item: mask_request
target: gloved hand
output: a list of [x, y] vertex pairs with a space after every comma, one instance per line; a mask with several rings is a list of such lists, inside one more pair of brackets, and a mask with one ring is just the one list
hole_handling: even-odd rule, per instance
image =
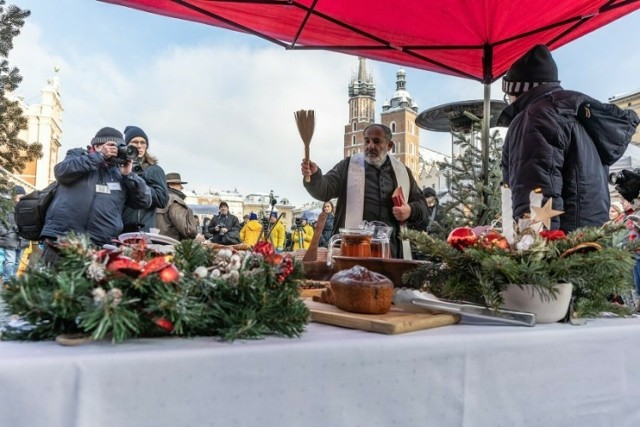
[[622, 181], [622, 185], [616, 185], [615, 188], [623, 198], [630, 202], [632, 202], [639, 195], [640, 191], [640, 174], [630, 170], [624, 169], [620, 172], [622, 175], [623, 179], [618, 181]]

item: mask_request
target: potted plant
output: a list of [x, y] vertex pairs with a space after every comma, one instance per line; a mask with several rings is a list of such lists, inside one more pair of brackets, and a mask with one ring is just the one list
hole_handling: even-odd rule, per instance
[[426, 263], [406, 275], [404, 279], [408, 287], [424, 288], [439, 297], [482, 304], [498, 310], [505, 302], [505, 291], [514, 286], [533, 294], [541, 301], [555, 301], [561, 291], [560, 283], [571, 283], [575, 317], [592, 317], [606, 310], [621, 315], [631, 314], [632, 308], [612, 302], [612, 296], [620, 295], [633, 289], [632, 269], [635, 262], [635, 251], [640, 245], [636, 242], [628, 242], [626, 230], [620, 225], [606, 225], [602, 227], [592, 227], [575, 230], [567, 235], [558, 230], [536, 232], [531, 227], [515, 233], [511, 245], [504, 236], [491, 227], [460, 227], [452, 231], [446, 242], [420, 232], [409, 230], [404, 233], [418, 252], [433, 263]]

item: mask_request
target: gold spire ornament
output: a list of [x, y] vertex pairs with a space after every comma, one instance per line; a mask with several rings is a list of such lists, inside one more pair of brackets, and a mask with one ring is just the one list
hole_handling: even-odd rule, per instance
[[541, 207], [531, 206], [534, 222], [538, 222], [543, 224], [546, 229], [550, 229], [550, 222], [552, 217], [559, 216], [565, 212], [552, 209], [552, 198], [549, 198], [545, 204]]
[[[304, 159], [305, 163], [308, 163], [310, 158], [310, 151], [309, 149], [311, 140], [314, 132], [315, 124], [315, 115], [314, 110], [299, 110], [295, 112], [294, 111], [294, 115], [299, 132], [304, 144], [305, 148], [305, 155]], [[310, 182], [310, 177], [305, 177], [305, 182]]]

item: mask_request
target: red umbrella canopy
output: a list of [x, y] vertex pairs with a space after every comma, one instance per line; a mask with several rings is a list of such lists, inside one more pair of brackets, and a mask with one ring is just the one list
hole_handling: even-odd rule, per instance
[[552, 49], [559, 47], [640, 8], [640, 0], [356, 0], [101, 0], [108, 2], [167, 16], [194, 21], [256, 35], [291, 50], [314, 49], [332, 50], [396, 64], [479, 80], [484, 83], [492, 83], [505, 73], [511, 64], [534, 45], [541, 43]]

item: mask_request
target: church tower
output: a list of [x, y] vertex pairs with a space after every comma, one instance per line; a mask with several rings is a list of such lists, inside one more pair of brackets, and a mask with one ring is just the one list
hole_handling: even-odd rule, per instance
[[363, 132], [366, 127], [374, 122], [375, 118], [375, 86], [371, 75], [367, 75], [365, 67], [365, 58], [360, 57], [357, 75], [352, 77], [351, 81], [348, 87], [349, 95], [349, 123], [345, 126], [344, 143], [344, 158], [364, 151], [363, 140]]
[[381, 115], [381, 123], [388, 126], [391, 130], [393, 134], [393, 139], [395, 146], [392, 151], [396, 157], [412, 171], [414, 178], [418, 179], [420, 171], [420, 158], [419, 147], [420, 143], [419, 134], [419, 130], [415, 122], [418, 112], [418, 106], [412, 99], [410, 94], [406, 89], [406, 75], [404, 70], [400, 69], [397, 73], [396, 90], [391, 100], [384, 103]]
[[41, 91], [41, 104], [23, 105], [23, 110], [28, 122], [28, 127], [20, 132], [19, 137], [29, 143], [38, 142], [42, 144], [43, 157], [27, 164], [24, 169], [14, 176], [33, 188], [42, 189], [55, 180], [53, 168], [58, 163], [62, 134], [62, 116], [63, 110], [60, 91], [59, 68], [54, 67], [55, 75], [47, 81], [47, 85]]

